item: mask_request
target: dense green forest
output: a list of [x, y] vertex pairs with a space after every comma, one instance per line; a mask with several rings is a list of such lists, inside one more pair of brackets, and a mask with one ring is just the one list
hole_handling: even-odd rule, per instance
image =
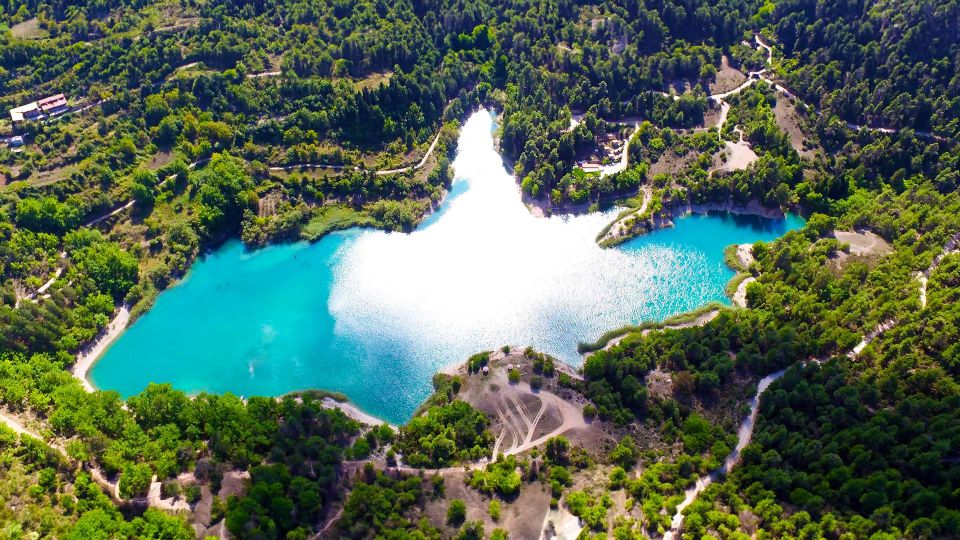
[[[542, 487], [548, 504], [576, 515], [586, 529], [620, 538], [664, 535], [685, 489], [718, 466], [735, 445], [734, 432], [759, 377], [787, 369], [762, 396], [754, 437], [734, 471], [717, 479], [685, 512], [682, 538], [950, 538], [960, 533], [959, 258], [942, 254], [960, 232], [960, 4], [955, 0], [833, 2], [825, 0], [397, 1], [0, 0], [0, 105], [6, 109], [64, 92], [70, 110], [59, 117], [0, 126], [0, 348], [0, 411], [44, 440], [0, 426], [0, 538], [190, 538], [202, 533], [187, 518], [144, 506], [154, 475], [166, 495], [177, 495], [239, 538], [305, 538], [320, 534], [353, 538], [503, 538], [506, 532], [482, 524]], [[424, 413], [399, 429], [362, 427], [311, 392], [281, 399], [185, 393], [158, 383], [125, 401], [111, 391], [88, 392], [69, 372], [77, 357], [124, 306], [140, 316], [207, 249], [236, 236], [252, 248], [274, 242], [318, 238], [332, 230], [358, 225], [409, 232], [440, 201], [450, 184], [459, 122], [482, 105], [499, 113], [498, 146], [527, 200], [554, 212], [640, 203], [642, 190], [652, 194], [645, 212], [630, 218], [631, 236], [664, 225], [686, 204], [730, 203], [801, 212], [808, 224], [775, 242], [753, 245], [745, 309], [724, 310], [704, 326], [632, 334], [585, 360], [582, 380], [538, 370], [536, 382], [589, 401], [583, 410], [618, 441], [591, 453], [554, 438], [542, 448], [471, 472], [461, 482], [485, 507], [464, 513], [446, 495], [443, 476], [390, 468], [432, 469], [493, 458], [493, 419], [459, 398], [460, 379], [439, 377]], [[613, 139], [631, 159], [625, 170], [608, 176], [584, 170], [605, 142]], [[891, 247], [886, 255], [857, 256], [833, 232], [869, 230]], [[757, 159], [741, 169], [718, 166], [742, 134]], [[882, 323], [890, 323], [854, 360], [847, 353]], [[710, 99], [765, 68], [752, 85], [723, 99]], [[670, 375], [670, 391], [653, 391], [654, 373]], [[772, 45], [769, 64], [755, 39]], [[241, 474], [243, 490], [223, 487]]]

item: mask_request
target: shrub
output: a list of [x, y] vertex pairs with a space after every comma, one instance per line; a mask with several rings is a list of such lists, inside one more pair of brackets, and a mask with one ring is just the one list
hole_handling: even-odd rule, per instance
[[639, 451], [632, 437], [626, 436], [620, 440], [615, 448], [611, 452], [609, 456], [611, 462], [615, 463], [626, 469], [631, 469], [639, 457]]
[[486, 470], [473, 471], [469, 477], [468, 482], [471, 487], [487, 494], [497, 493], [503, 496], [510, 496], [519, 492], [522, 480], [520, 474], [516, 472], [517, 464], [515, 457], [511, 456], [497, 462], [487, 465]]
[[564, 487], [568, 487], [572, 485], [572, 476], [566, 468], [561, 466], [552, 466], [549, 472], [551, 490], [554, 497], [560, 497]]
[[562, 436], [557, 436], [547, 440], [545, 447], [545, 453], [548, 460], [552, 463], [562, 465], [568, 463], [570, 444], [568, 440]]
[[370, 444], [367, 438], [358, 438], [350, 450], [349, 454], [356, 460], [362, 460], [369, 456], [371, 452]]
[[597, 408], [591, 404], [586, 404], [583, 409], [583, 415], [586, 420], [591, 421], [596, 418], [597, 414]]
[[479, 353], [473, 355], [469, 358], [467, 363], [468, 367], [468, 372], [472, 373], [476, 373], [483, 367], [487, 365], [489, 361], [490, 351], [487, 351]]
[[494, 521], [498, 521], [501, 516], [501, 505], [498, 499], [492, 499], [488, 506], [488, 512], [490, 516]]
[[612, 490], [617, 490], [623, 488], [627, 480], [627, 475], [625, 470], [622, 467], [618, 466], [611, 471], [609, 483], [609, 488]]
[[570, 494], [567, 498], [567, 505], [573, 515], [578, 517], [593, 530], [603, 530], [605, 527], [606, 515], [608, 510], [613, 504], [612, 500], [606, 492], [598, 499], [589, 495], [583, 491], [578, 491]]
[[542, 388], [543, 382], [542, 377], [538, 376], [533, 376], [530, 381], [530, 385], [533, 390], [538, 390]]
[[483, 524], [478, 521], [470, 521], [472, 522], [465, 523], [458, 533], [454, 536], [454, 540], [483, 540], [484, 536], [484, 531]]
[[193, 504], [199, 501], [201, 497], [201, 488], [196, 485], [191, 485], [183, 488], [184, 496], [185, 499], [188, 504]]
[[519, 370], [515, 369], [510, 369], [508, 376], [510, 383], [516, 384], [520, 382], [521, 376]]
[[180, 494], [180, 487], [179, 483], [175, 480], [169, 480], [162, 483], [161, 488], [161, 497], [166, 498], [174, 497]]
[[476, 459], [489, 455], [489, 446], [494, 438], [487, 428], [489, 421], [484, 414], [465, 402], [458, 400], [446, 405], [430, 407], [425, 415], [417, 416], [410, 420], [400, 431], [394, 443], [395, 450], [404, 455], [404, 461], [411, 466], [418, 467], [432, 466], [437, 467], [445, 466], [457, 460]]
[[450, 503], [447, 512], [447, 521], [452, 525], [459, 525], [466, 519], [466, 506], [464, 501], [460, 499], [453, 499]]

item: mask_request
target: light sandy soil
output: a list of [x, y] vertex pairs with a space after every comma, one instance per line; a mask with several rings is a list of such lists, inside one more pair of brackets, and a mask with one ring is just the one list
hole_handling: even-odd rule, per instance
[[389, 423], [363, 411], [351, 403], [347, 402], [339, 402], [329, 397], [325, 397], [322, 402], [322, 406], [328, 409], [337, 408], [344, 412], [347, 416], [364, 424], [372, 426], [379, 426], [386, 423], [390, 425], [394, 430], [398, 427]]
[[[193, 509], [193, 526], [198, 538], [214, 537], [222, 539], [232, 538], [225, 526], [225, 520], [220, 520], [215, 523], [210, 523], [212, 505], [214, 496], [210, 489], [209, 484], [202, 484], [201, 489], [201, 497]], [[231, 470], [224, 473], [220, 490], [217, 496], [225, 501], [230, 495], [239, 495], [246, 490], [246, 480], [249, 480], [250, 476], [248, 471]], [[182, 485], [189, 484], [194, 475], [190, 473], [184, 473], [179, 476]]]
[[716, 127], [718, 131], [718, 139], [722, 139], [722, 130], [724, 126], [728, 116], [731, 106], [727, 102], [723, 101], [719, 101], [719, 113], [717, 117], [716, 122], [712, 127]]
[[689, 152], [683, 156], [677, 156], [671, 151], [666, 153], [650, 166], [648, 177], [652, 178], [661, 173], [665, 173], [675, 175], [688, 168], [698, 157], [698, 153], [694, 151]]
[[646, 387], [649, 394], [655, 396], [662, 398], [670, 398], [673, 394], [673, 386], [672, 375], [667, 371], [662, 370], [658, 365], [646, 375]]
[[[755, 277], [751, 276], [742, 280], [739, 284], [732, 298], [733, 304], [740, 307], [746, 307], [746, 290], [748, 285], [756, 281]], [[753, 245], [748, 243], [738, 244], [736, 253], [739, 262], [742, 267], [747, 268], [754, 262], [754, 258], [752, 254], [752, 249]]]
[[747, 307], [746, 294], [748, 284], [755, 282], [757, 279], [751, 276], [744, 279], [739, 283], [736, 291], [733, 296], [732, 300], [733, 304], [739, 307]]
[[[740, 138], [738, 142], [725, 141], [725, 150], [715, 157], [715, 163], [711, 171], [732, 171], [743, 170], [758, 159], [757, 155], [752, 149], [749, 143], [744, 140], [742, 131], [737, 128]], [[723, 152], [727, 155], [725, 162], [719, 157]]]
[[838, 241], [848, 244], [850, 254], [860, 256], [876, 254], [881, 255], [889, 254], [892, 250], [889, 244], [882, 238], [871, 231], [835, 231], [833, 235]]
[[20, 39], [37, 39], [45, 37], [47, 35], [47, 31], [40, 28], [38, 19], [34, 17], [17, 24], [10, 28], [10, 31], [13, 37]]
[[570, 513], [565, 506], [560, 506], [557, 510], [549, 509], [544, 518], [543, 526], [541, 529], [541, 540], [574, 540], [578, 538], [583, 528], [578, 518]]
[[0, 421], [9, 428], [19, 435], [27, 435], [40, 440], [44, 440], [39, 435], [29, 430], [17, 419], [11, 415], [7, 415], [6, 413], [0, 413]]
[[157, 476], [153, 474], [147, 497], [148, 504], [152, 507], [171, 512], [175, 512], [179, 511], [190, 512], [191, 508], [184, 498], [178, 497], [162, 498], [162, 482], [158, 481]]
[[522, 365], [521, 370], [529, 377], [531, 370], [530, 361], [520, 354], [513, 354], [503, 357], [501, 352], [501, 357], [490, 361], [490, 373], [486, 375], [473, 375], [466, 378], [459, 397], [476, 407], [493, 420], [492, 430], [495, 437], [493, 457], [495, 461], [500, 454], [507, 456], [524, 452], [545, 443], [547, 439], [573, 431], [589, 431], [593, 427], [583, 419], [583, 406], [565, 400], [545, 388], [534, 392], [526, 381], [515, 384], [509, 382], [506, 364]]
[[273, 77], [281, 75], [282, 72], [277, 70], [278, 71], [272, 71], [257, 73], [246, 74], [246, 78], [258, 78]]
[[871, 331], [864, 336], [863, 339], [846, 355], [851, 359], [856, 359], [859, 355], [870, 343], [884, 332], [894, 327], [898, 322], [897, 320], [892, 318], [882, 322]]
[[623, 143], [619, 153], [619, 158], [616, 163], [609, 165], [603, 165], [596, 169], [600, 172], [600, 176], [603, 177], [617, 173], [627, 169], [629, 165], [629, 153], [628, 149], [630, 142], [639, 131], [639, 122], [634, 122], [634, 129]]
[[91, 344], [80, 351], [71, 371], [73, 376], [77, 378], [88, 392], [92, 392], [96, 390], [87, 378], [88, 371], [99, 357], [119, 336], [125, 330], [130, 318], [130, 305], [122, 304], [114, 317]]
[[859, 257], [868, 260], [873, 260], [878, 259], [892, 252], [891, 246], [883, 239], [871, 231], [834, 231], [833, 236], [842, 243], [846, 243], [849, 247], [849, 252], [845, 251], [838, 251], [833, 255], [831, 264], [835, 264], [838, 267], [842, 267], [850, 257]]
[[[467, 510], [466, 521], [481, 521], [487, 534], [495, 528], [501, 528], [509, 532], [510, 538], [523, 539], [537, 539], [541, 534], [541, 526], [548, 511], [551, 497], [550, 489], [539, 482], [523, 483], [519, 493], [515, 498], [505, 499], [497, 497], [501, 503], [501, 518], [497, 521], [492, 521], [488, 512], [489, 503], [492, 498], [466, 485], [467, 474], [463, 469], [443, 474], [444, 482], [444, 496], [426, 502], [424, 513], [434, 525], [440, 526], [446, 537], [452, 537], [457, 530], [446, 524], [446, 513], [451, 499], [460, 499], [466, 503]], [[425, 477], [428, 481], [432, 475], [428, 472]]]
[[749, 243], [744, 243], [737, 246], [737, 256], [741, 265], [745, 268], [748, 268], [755, 260], [752, 254], [753, 244]]
[[920, 283], [919, 297], [921, 308], [925, 308], [927, 304], [927, 293], [928, 277], [919, 271], [917, 276]]

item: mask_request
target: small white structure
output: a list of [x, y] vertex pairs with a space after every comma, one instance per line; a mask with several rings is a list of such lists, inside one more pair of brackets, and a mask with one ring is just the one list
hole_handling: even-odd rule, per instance
[[489, 367], [487, 366], [483, 366], [482, 371], [484, 375], [487, 375], [489, 372]]
[[15, 148], [22, 147], [25, 143], [23, 136], [14, 136], [9, 138], [8, 143], [10, 147]]
[[32, 102], [9, 110], [13, 123], [23, 122], [27, 120], [32, 120], [37, 118], [42, 114], [38, 105], [37, 102]]

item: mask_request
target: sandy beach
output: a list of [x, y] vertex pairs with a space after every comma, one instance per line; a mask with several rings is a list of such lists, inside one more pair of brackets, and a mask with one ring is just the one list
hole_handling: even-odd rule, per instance
[[88, 392], [92, 392], [96, 390], [89, 381], [87, 375], [89, 370], [106, 349], [113, 343], [126, 328], [130, 319], [130, 306], [123, 303], [114, 317], [91, 344], [80, 351], [71, 371], [73, 376], [77, 378]]
[[398, 427], [385, 421], [375, 417], [363, 411], [356, 406], [348, 402], [339, 402], [329, 397], [325, 397], [322, 403], [325, 408], [330, 409], [337, 408], [344, 412], [347, 416], [364, 424], [371, 426], [379, 426], [386, 423], [393, 429], [398, 429]]
[[744, 308], [747, 307], [746, 296], [746, 290], [748, 285], [756, 281], [756, 278], [751, 276], [744, 279], [739, 283], [736, 291], [731, 300], [734, 305]]

